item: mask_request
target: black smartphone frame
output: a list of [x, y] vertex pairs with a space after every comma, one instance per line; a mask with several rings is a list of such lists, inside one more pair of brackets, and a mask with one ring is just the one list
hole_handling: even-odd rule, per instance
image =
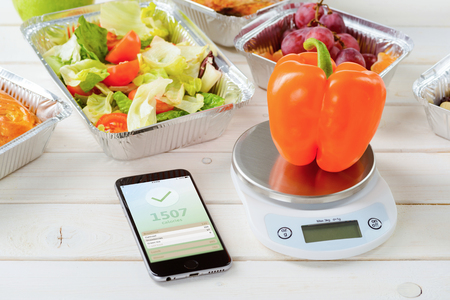
[[[128, 221], [132, 230], [142, 256], [150, 275], [157, 281], [167, 281], [200, 275], [210, 274], [228, 270], [231, 266], [232, 260], [214, 223], [196, 184], [190, 172], [184, 169], [175, 169], [171, 170], [151, 173], [125, 177], [118, 179], [115, 184], [115, 188]], [[140, 238], [140, 234], [134, 221], [133, 216], [128, 206], [125, 198], [120, 187], [126, 185], [130, 185], [147, 182], [167, 179], [185, 176], [189, 176], [205, 211], [210, 221], [223, 248], [222, 250], [207, 253], [188, 256], [180, 258], [167, 260], [159, 262], [150, 262], [145, 246]]]

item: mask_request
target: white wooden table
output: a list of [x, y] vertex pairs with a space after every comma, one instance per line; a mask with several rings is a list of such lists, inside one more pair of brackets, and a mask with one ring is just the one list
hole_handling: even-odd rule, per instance
[[[398, 224], [394, 235], [383, 245], [365, 254], [340, 261], [305, 261], [278, 254], [264, 247], [254, 236], [249, 228], [243, 207], [233, 186], [229, 172], [232, 147], [237, 138], [248, 128], [268, 119], [265, 91], [258, 88], [250, 105], [238, 110], [223, 136], [213, 141], [155, 156], [132, 161], [117, 161], [106, 156], [76, 113], [58, 124], [45, 152], [41, 157], [0, 181], [0, 299], [289, 299], [403, 299], [407, 296], [416, 296], [420, 299], [450, 299], [450, 142], [433, 134], [426, 120], [424, 111], [412, 94], [412, 84], [418, 76], [450, 52], [450, 3], [445, 0], [414, 1], [368, 0], [363, 1], [331, 0], [327, 4], [342, 10], [401, 30], [413, 39], [416, 48], [401, 64], [387, 90], [387, 102], [379, 128], [371, 144], [375, 150], [378, 169], [390, 187], [398, 206]], [[159, 284], [152, 280], [147, 273], [113, 188], [114, 181], [120, 177], [175, 168], [189, 169], [195, 178], [234, 261], [233, 267], [228, 272]], [[64, 97], [19, 31], [21, 21], [9, 0], [1, 0], [0, 21], [0, 66], [38, 84], [62, 97]], [[222, 48], [227, 56], [251, 79], [251, 73], [244, 57], [231, 48]]]

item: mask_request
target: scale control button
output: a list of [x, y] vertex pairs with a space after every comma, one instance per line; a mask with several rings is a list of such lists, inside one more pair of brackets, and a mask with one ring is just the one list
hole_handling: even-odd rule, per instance
[[379, 219], [375, 218], [370, 218], [368, 221], [368, 225], [373, 229], [377, 230], [381, 228], [382, 227], [382, 223]]
[[283, 239], [288, 239], [292, 236], [292, 232], [290, 228], [286, 227], [283, 227], [279, 229], [277, 233], [280, 238]]

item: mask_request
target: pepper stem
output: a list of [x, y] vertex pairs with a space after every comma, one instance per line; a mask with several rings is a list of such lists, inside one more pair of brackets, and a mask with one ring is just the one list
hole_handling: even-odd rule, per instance
[[328, 50], [324, 43], [314, 38], [310, 38], [305, 41], [303, 45], [305, 50], [310, 50], [314, 48], [318, 49], [317, 50], [318, 56], [317, 54], [318, 60], [318, 67], [322, 69], [325, 73], [327, 78], [333, 73], [331, 58]]

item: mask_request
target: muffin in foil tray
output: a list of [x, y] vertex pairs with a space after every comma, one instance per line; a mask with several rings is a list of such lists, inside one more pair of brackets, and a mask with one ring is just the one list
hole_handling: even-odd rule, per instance
[[[190, 0], [173, 0], [180, 8], [212, 41], [223, 46], [230, 47], [234, 47], [234, 39], [244, 26], [261, 15], [277, 7], [285, 1], [277, 0], [268, 0], [263, 2], [273, 4], [262, 8], [251, 14], [239, 16], [225, 14], [225, 13], [235, 7], [232, 7], [233, 3], [228, 2], [235, 2], [238, 7], [243, 5], [239, 5], [242, 1], [238, 0], [232, 1], [216, 1], [224, 7], [219, 11], [215, 11], [214, 9]], [[257, 4], [264, 1], [247, 1], [252, 4]]]
[[[22, 24], [21, 31], [61, 90], [71, 102], [75, 109], [79, 113], [94, 136], [107, 155], [119, 160], [128, 160], [140, 158], [196, 144], [217, 138], [224, 132], [236, 109], [245, 106], [251, 99], [255, 90], [254, 85], [215, 45], [174, 3], [169, 0], [153, 1], [156, 5], [156, 10], [167, 15], [169, 27], [170, 42], [175, 44], [185, 42], [197, 46], [204, 46], [208, 44], [215, 54], [215, 62], [222, 73], [221, 79], [209, 91], [225, 99], [225, 105], [193, 113], [140, 128], [128, 132], [110, 133], [99, 130], [94, 126], [69, 92], [64, 84], [43, 58], [43, 54], [53, 46], [47, 37], [53, 34], [55, 28], [63, 29], [69, 33], [74, 31], [78, 23], [79, 17], [83, 15], [88, 22], [99, 23], [101, 4], [87, 6], [45, 15], [31, 19]], [[150, 2], [138, 1], [141, 7], [147, 7]]]
[[0, 89], [7, 94], [15, 99], [27, 108], [32, 113], [37, 116], [41, 123], [0, 147], [0, 179], [15, 171], [25, 165], [42, 155], [49, 140], [58, 122], [70, 116], [72, 109], [69, 104], [64, 102], [58, 97], [47, 90], [5, 69], [0, 68]]
[[[254, 81], [261, 88], [266, 89], [271, 74], [275, 66], [275, 62], [256, 54], [267, 52], [272, 54], [280, 49], [283, 33], [289, 29], [295, 28], [294, 16], [297, 10], [304, 3], [299, 2], [280, 5], [275, 9], [257, 18], [244, 27], [235, 39], [235, 48], [245, 56], [249, 64]], [[347, 29], [347, 33], [353, 36], [358, 42], [362, 53], [369, 53], [377, 55], [382, 51], [397, 59], [379, 74], [383, 79], [386, 85], [388, 85], [394, 74], [398, 65], [412, 50], [414, 46], [413, 42], [410, 37], [399, 31], [389, 27], [331, 8], [335, 12], [339, 13], [343, 18]]]
[[450, 110], [440, 106], [443, 99], [446, 98], [450, 101], [450, 54], [449, 54], [421, 75], [413, 84], [413, 92], [416, 98], [424, 107], [428, 122], [435, 134], [446, 139], [450, 140]]

